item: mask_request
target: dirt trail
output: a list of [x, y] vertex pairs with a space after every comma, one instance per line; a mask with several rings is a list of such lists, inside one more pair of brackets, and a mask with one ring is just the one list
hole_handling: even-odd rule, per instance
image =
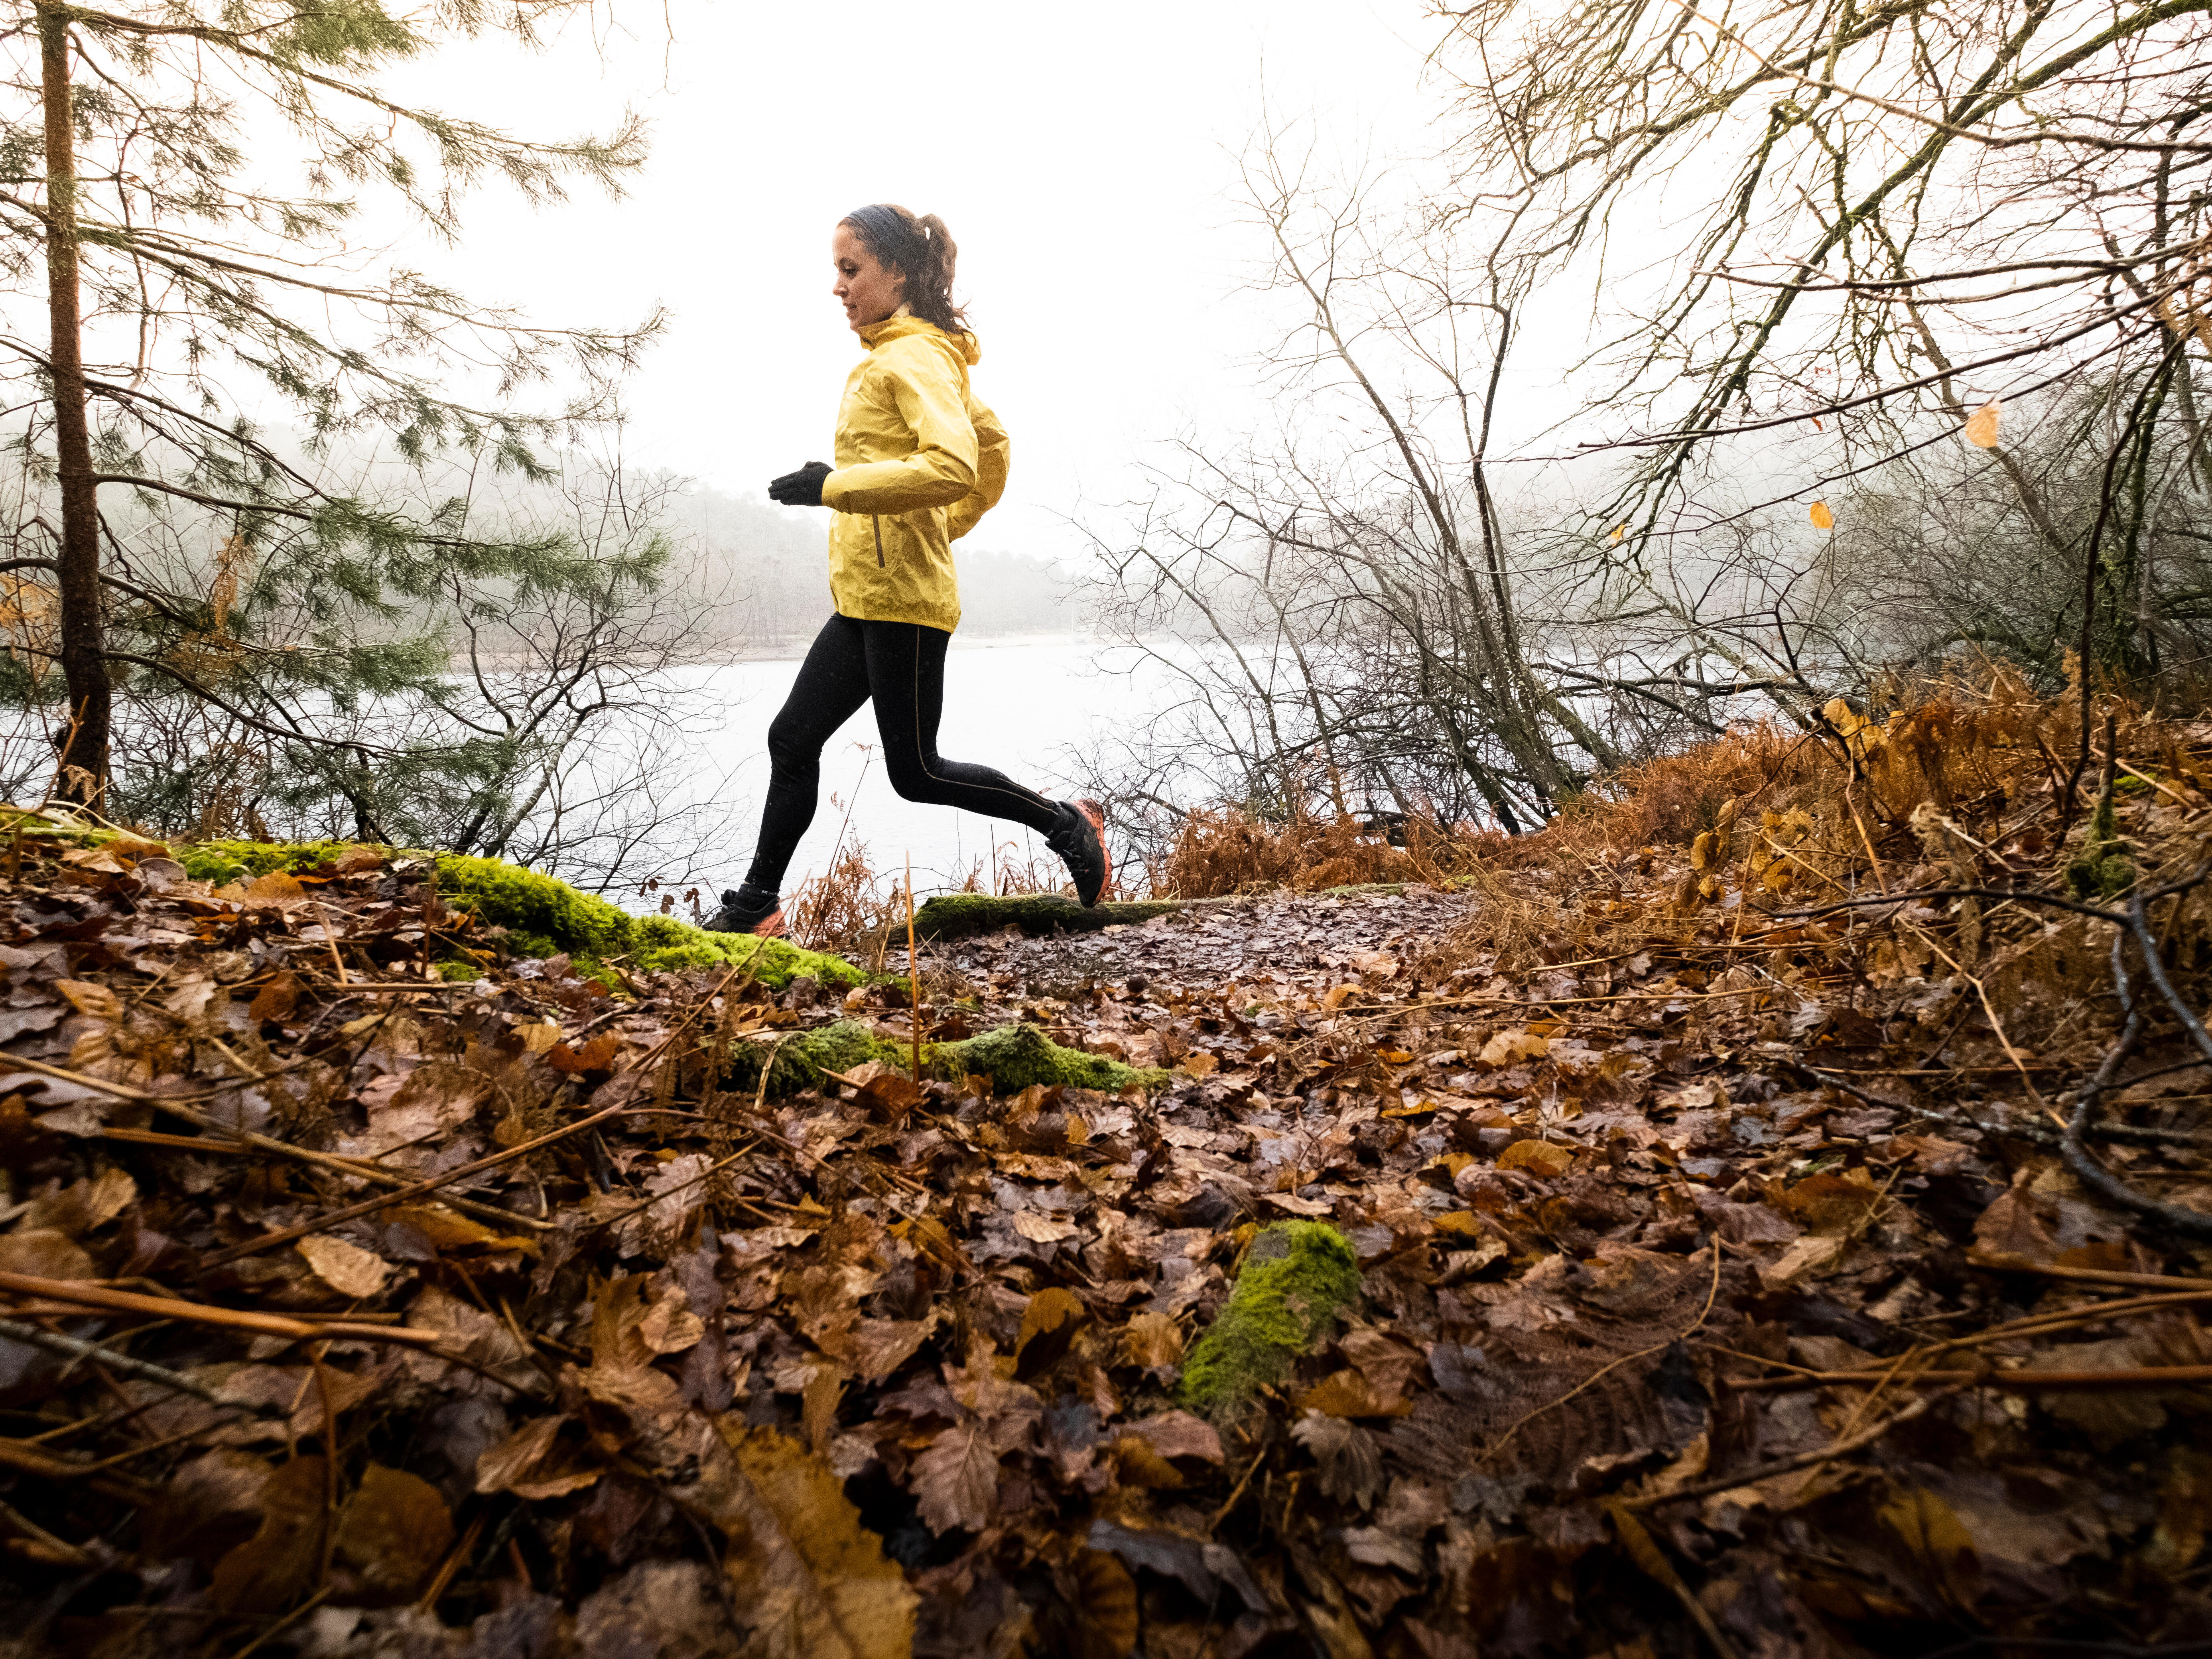
[[[1160, 986], [1211, 987], [1271, 979], [1288, 988], [1325, 987], [1358, 971], [1362, 959], [1376, 952], [1419, 952], [1462, 923], [1475, 902], [1472, 896], [1414, 886], [1398, 892], [1267, 895], [1245, 902], [1204, 906], [1097, 933], [1031, 938], [1013, 930], [921, 948], [923, 973], [948, 970], [966, 981], [988, 981], [1003, 997], [1066, 997], [1092, 984], [1141, 981]], [[893, 967], [903, 972], [903, 950], [892, 952]]]

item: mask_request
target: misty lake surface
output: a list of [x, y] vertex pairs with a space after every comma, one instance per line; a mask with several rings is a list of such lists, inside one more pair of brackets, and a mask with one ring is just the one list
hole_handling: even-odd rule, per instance
[[[947, 758], [989, 764], [1054, 799], [1073, 794], [1080, 772], [1075, 757], [1117, 727], [1138, 737], [1175, 696], [1170, 672], [1126, 648], [1105, 650], [1085, 636], [963, 640], [957, 635], [948, 654], [939, 751]], [[840, 836], [863, 845], [879, 875], [902, 872], [910, 854], [919, 893], [957, 888], [980, 860], [988, 888], [995, 860], [1061, 872], [1042, 837], [1020, 824], [899, 799], [884, 775], [872, 705], [866, 705], [824, 746], [820, 804], [783, 884], [786, 897], [829, 866]], [[716, 802], [728, 832], [713, 838], [686, 878], [716, 887], [738, 884], [750, 861], [769, 775], [765, 731], [797, 677], [799, 658], [687, 668], [670, 677], [704, 702], [689, 752], [670, 761], [692, 772], [691, 799]]]

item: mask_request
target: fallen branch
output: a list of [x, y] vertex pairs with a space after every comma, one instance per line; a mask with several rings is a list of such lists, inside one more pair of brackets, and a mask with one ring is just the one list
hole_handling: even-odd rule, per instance
[[1996, 1389], [2011, 1392], [2035, 1392], [2045, 1390], [2192, 1387], [2212, 1382], [2212, 1365], [2103, 1369], [2098, 1370], [1932, 1370], [1903, 1375], [1892, 1370], [1809, 1371], [1787, 1376], [1733, 1382], [1729, 1385], [1737, 1392], [1787, 1392], [1820, 1387], [1869, 1387], [1892, 1384], [1939, 1385]]
[[354, 1323], [343, 1321], [313, 1322], [261, 1312], [214, 1307], [176, 1298], [119, 1291], [88, 1283], [0, 1271], [0, 1291], [104, 1311], [139, 1314], [300, 1340], [330, 1340], [378, 1341], [430, 1347], [438, 1340], [437, 1333], [407, 1328]]

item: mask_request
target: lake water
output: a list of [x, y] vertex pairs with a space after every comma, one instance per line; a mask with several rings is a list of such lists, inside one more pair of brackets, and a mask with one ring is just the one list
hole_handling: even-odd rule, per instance
[[[964, 640], [957, 635], [949, 653], [939, 750], [948, 758], [987, 763], [1054, 799], [1072, 793], [1078, 774], [1073, 757], [1113, 726], [1144, 723], [1167, 698], [1167, 673], [1126, 650], [1102, 652], [1087, 638]], [[994, 860], [1060, 869], [1041, 837], [1020, 824], [901, 799], [884, 776], [872, 707], [866, 706], [823, 748], [821, 804], [783, 884], [786, 896], [830, 865], [840, 836], [862, 843], [878, 873], [900, 872], [910, 855], [920, 894], [957, 887], [979, 860], [988, 886]], [[706, 860], [689, 878], [716, 886], [738, 884], [749, 864], [769, 775], [764, 735], [800, 666], [797, 658], [690, 668], [672, 677], [707, 703], [689, 754], [670, 758], [695, 775], [694, 799], [715, 801], [729, 817], [726, 853]]]

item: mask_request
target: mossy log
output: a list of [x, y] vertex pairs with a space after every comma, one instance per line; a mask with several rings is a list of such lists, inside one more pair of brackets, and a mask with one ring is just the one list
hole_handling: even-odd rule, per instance
[[1310, 1347], [1359, 1296], [1361, 1283], [1356, 1251], [1341, 1232], [1322, 1222], [1297, 1221], [1274, 1224], [1255, 1236], [1227, 1304], [1209, 1329], [1194, 1346], [1182, 1368], [1181, 1390], [1186, 1405], [1217, 1413], [1237, 1405], [1259, 1386], [1281, 1381], [1296, 1357]]
[[[516, 956], [542, 957], [566, 952], [588, 974], [612, 957], [629, 967], [648, 971], [738, 966], [752, 969], [757, 983], [778, 990], [803, 975], [842, 989], [867, 982], [865, 972], [840, 958], [750, 935], [708, 933], [666, 915], [636, 916], [556, 878], [495, 859], [380, 847], [373, 849], [393, 860], [412, 859], [434, 866], [435, 885], [443, 902], [507, 933], [507, 944]], [[300, 875], [335, 864], [358, 842], [260, 842], [233, 840], [179, 845], [174, 852], [191, 877], [222, 884], [282, 871]]]
[[1001, 896], [975, 894], [953, 894], [930, 898], [915, 914], [915, 927], [917, 936], [934, 941], [957, 939], [1015, 927], [1029, 936], [1097, 931], [1111, 925], [1139, 924], [1154, 916], [1176, 912], [1199, 902], [1174, 900], [1110, 902], [1086, 908], [1066, 897], [1045, 895]]
[[[987, 1076], [995, 1093], [1014, 1092], [1035, 1085], [1091, 1088], [1117, 1093], [1133, 1087], [1155, 1089], [1166, 1082], [1167, 1073], [1158, 1069], [1132, 1067], [1111, 1059], [1054, 1043], [1035, 1024], [1019, 1024], [997, 1028], [963, 1041], [925, 1044], [922, 1058], [924, 1075], [956, 1082], [972, 1075]], [[905, 1073], [912, 1064], [909, 1047], [878, 1039], [864, 1022], [842, 1020], [829, 1025], [786, 1035], [773, 1042], [747, 1041], [732, 1048], [725, 1078], [731, 1088], [760, 1091], [763, 1062], [769, 1064], [766, 1095], [774, 1098], [818, 1085], [824, 1072], [846, 1073], [872, 1059]]]

